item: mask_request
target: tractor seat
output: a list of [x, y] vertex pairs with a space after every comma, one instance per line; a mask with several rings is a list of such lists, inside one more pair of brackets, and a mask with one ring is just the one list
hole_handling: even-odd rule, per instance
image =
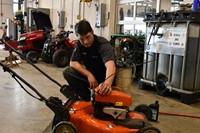
[[129, 95], [124, 92], [116, 90], [113, 90], [110, 95], [106, 96], [101, 96], [97, 94], [95, 96], [95, 101], [97, 102], [108, 103], [112, 103], [116, 106], [130, 106], [132, 104], [132, 100], [130, 95]]

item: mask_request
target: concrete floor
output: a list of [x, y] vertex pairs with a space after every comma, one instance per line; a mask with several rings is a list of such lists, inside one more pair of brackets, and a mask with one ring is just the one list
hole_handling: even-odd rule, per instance
[[[0, 129], [0, 133], [43, 133], [48, 131], [43, 131], [48, 128], [54, 114], [42, 103], [34, 99], [24, 92], [20, 87], [8, 73], [5, 73], [0, 67]], [[200, 103], [196, 103], [192, 105], [186, 105], [181, 103], [176, 99], [167, 97], [163, 97], [156, 95], [154, 91], [150, 91], [138, 89], [138, 85], [134, 83], [132, 85], [129, 79], [123, 78], [123, 82], [124, 90], [131, 94], [133, 99], [133, 104], [131, 108], [133, 108], [137, 105], [142, 104], [148, 104], [152, 103], [156, 100], [159, 100], [160, 106], [160, 111], [169, 112], [179, 113], [191, 115], [195, 115], [200, 116]], [[14, 67], [13, 70], [19, 74], [42, 93], [46, 97], [53, 96], [57, 96], [64, 100], [66, 100], [59, 91], [59, 87], [54, 84], [42, 75], [28, 64], [23, 62], [18, 67]], [[164, 133], [199, 133], [200, 129], [200, 119], [188, 118], [181, 117], [160, 115], [159, 117], [159, 121], [151, 124], [160, 129]], [[40, 61], [37, 65], [51, 76], [62, 84], [66, 83], [62, 75], [63, 69], [57, 68], [52, 65], [48, 65]], [[7, 54], [8, 53], [1, 50], [0, 53], [0, 60], [4, 59]]]

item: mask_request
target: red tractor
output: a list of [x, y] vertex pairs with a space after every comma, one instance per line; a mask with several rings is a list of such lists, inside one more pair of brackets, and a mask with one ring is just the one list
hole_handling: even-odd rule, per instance
[[10, 40], [6, 40], [8, 44], [9, 44], [14, 48], [20, 50], [23, 55], [34, 63], [37, 62], [38, 58], [39, 58], [43, 48], [45, 42], [52, 29], [52, 24], [48, 15], [42, 12], [38, 11], [33, 11], [32, 14], [32, 16], [35, 22], [37, 29], [36, 31], [28, 32], [20, 35], [18, 41]]

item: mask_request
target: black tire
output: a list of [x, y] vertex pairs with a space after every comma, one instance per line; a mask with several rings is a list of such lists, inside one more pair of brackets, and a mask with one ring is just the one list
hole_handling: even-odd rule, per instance
[[156, 93], [161, 96], [166, 96], [169, 91], [168, 90], [166, 87], [162, 87], [161, 85], [161, 87], [157, 85], [156, 86]]
[[26, 59], [27, 52], [20, 52], [22, 53], [18, 56], [23, 60], [27, 60]]
[[149, 87], [144, 83], [145, 82], [139, 81], [138, 82], [139, 87], [138, 85], [139, 89], [145, 89]]
[[26, 55], [26, 59], [31, 61], [33, 63], [37, 63], [38, 59], [39, 59], [40, 55], [37, 51], [29, 51]]
[[47, 55], [48, 54], [46, 54], [42, 52], [41, 55], [42, 60], [47, 63], [52, 63], [52, 57]]
[[135, 111], [141, 113], [143, 113], [148, 120], [151, 120], [152, 118], [152, 112], [151, 108], [147, 105], [146, 104], [142, 104], [137, 106], [136, 106], [134, 110]]
[[142, 128], [136, 133], [161, 133], [161, 131], [160, 130], [156, 128], [151, 126], [147, 126], [147, 127]]
[[161, 73], [158, 73], [157, 77], [156, 78], [156, 90], [158, 95], [165, 96], [167, 94], [168, 90], [166, 86], [167, 80], [168, 82], [168, 77], [165, 75]]
[[53, 55], [53, 64], [57, 66], [58, 67], [64, 67], [68, 65], [70, 60], [70, 55], [68, 51], [64, 49], [60, 49], [56, 51]]
[[53, 128], [52, 133], [77, 133], [77, 129], [74, 125], [73, 123], [66, 121], [62, 121], [59, 123]]
[[47, 39], [47, 40], [44, 45], [41, 55], [42, 60], [47, 63], [52, 63], [52, 58], [54, 51], [55, 53], [55, 49], [56, 45], [55, 42], [51, 42], [53, 41], [52, 38], [51, 39]]

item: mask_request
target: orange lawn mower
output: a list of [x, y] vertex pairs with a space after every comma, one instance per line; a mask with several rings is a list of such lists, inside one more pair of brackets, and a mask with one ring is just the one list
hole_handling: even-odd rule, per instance
[[[49, 76], [35, 65], [29, 60], [26, 61], [38, 70], [44, 75], [59, 86], [61, 93], [65, 95], [67, 98], [66, 102], [62, 102], [58, 97], [52, 97], [46, 98], [41, 94], [31, 85], [20, 76], [7, 66], [0, 62], [0, 66], [2, 66], [4, 71], [9, 72], [12, 76], [20, 85], [25, 91], [33, 97], [43, 102], [53, 111], [55, 115], [53, 120], [52, 129], [52, 133], [88, 133], [92, 132], [99, 133], [160, 133], [160, 130], [152, 126], [147, 120], [143, 114], [129, 110], [129, 106], [133, 103], [132, 102], [131, 96], [114, 88], [110, 95], [106, 96], [101, 96], [94, 92], [91, 97], [91, 101], [83, 101], [77, 98], [77, 94], [72, 93], [69, 86], [60, 84]], [[27, 90], [25, 88], [22, 84], [23, 83], [33, 91], [37, 96], [33, 95]], [[18, 54], [20, 53], [12, 49]]]

